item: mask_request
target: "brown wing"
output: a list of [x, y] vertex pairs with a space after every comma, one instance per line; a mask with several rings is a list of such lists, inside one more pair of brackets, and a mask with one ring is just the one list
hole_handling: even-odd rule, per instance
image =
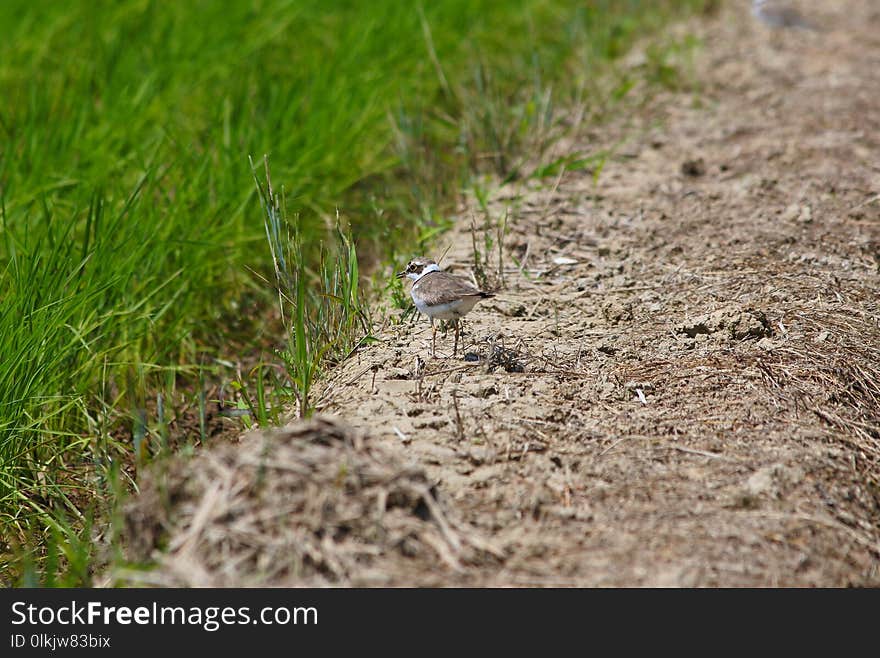
[[439, 271], [429, 273], [418, 280], [413, 286], [419, 296], [429, 305], [436, 305], [450, 303], [465, 297], [486, 297], [492, 295], [480, 291], [464, 278], [444, 272]]

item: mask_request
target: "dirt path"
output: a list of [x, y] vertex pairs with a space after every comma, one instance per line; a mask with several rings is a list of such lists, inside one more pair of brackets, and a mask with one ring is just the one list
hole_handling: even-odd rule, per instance
[[[775, 34], [753, 24], [744, 3], [730, 3], [719, 15], [687, 26], [706, 42], [696, 58], [698, 89], [667, 94], [571, 148], [590, 150], [624, 141], [595, 184], [589, 172], [566, 173], [557, 183], [497, 189], [489, 206], [492, 222], [509, 213], [501, 281], [496, 248], [486, 267], [490, 284], [502, 286], [496, 299], [481, 304], [468, 318], [466, 344], [481, 360], [431, 359], [428, 322], [392, 326], [324, 382], [324, 410], [365, 432], [383, 459], [423, 468], [447, 517], [427, 554], [397, 538], [380, 573], [360, 574], [354, 557], [347, 567], [321, 567], [322, 579], [301, 578], [288, 570], [272, 584], [296, 583], [639, 586], [880, 585], [880, 134], [880, 10], [872, 0], [835, 3], [810, 2], [828, 32]], [[475, 269], [470, 216], [483, 223], [483, 211], [465, 207], [444, 265], [463, 274]], [[253, 582], [233, 579], [200, 581], [205, 585]], [[441, 350], [451, 351], [451, 333]]]

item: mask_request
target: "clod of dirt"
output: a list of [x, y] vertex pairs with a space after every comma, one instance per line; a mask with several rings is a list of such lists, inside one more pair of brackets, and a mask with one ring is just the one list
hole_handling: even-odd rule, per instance
[[623, 302], [613, 299], [603, 303], [601, 309], [604, 317], [611, 325], [616, 325], [633, 319], [632, 304], [628, 302]]
[[609, 356], [613, 356], [618, 353], [620, 349], [616, 342], [616, 337], [612, 336], [607, 336], [600, 339], [595, 345], [595, 349], [600, 352]]
[[499, 394], [498, 386], [494, 383], [490, 383], [480, 387], [476, 394], [479, 398], [488, 398]]
[[388, 379], [399, 380], [407, 380], [412, 379], [412, 372], [404, 368], [396, 367], [391, 367], [386, 370], [386, 376]]
[[154, 469], [143, 484], [140, 497], [126, 510], [126, 529], [131, 557], [138, 561], [155, 558], [159, 566], [147, 576], [149, 583], [180, 586], [378, 585], [392, 583], [403, 567], [427, 580], [430, 573], [445, 579], [488, 553], [500, 555], [482, 542], [462, 534], [444, 511], [423, 469], [401, 465], [393, 452], [368, 440], [363, 434], [329, 417], [318, 417], [275, 431], [253, 432], [236, 445], [224, 444], [202, 452], [191, 461], [174, 461], [166, 472]]
[[501, 309], [503, 313], [509, 317], [517, 318], [526, 316], [528, 312], [524, 304], [515, 304]]
[[805, 224], [812, 222], [812, 209], [807, 205], [791, 204], [781, 213], [781, 219], [785, 221], [797, 221]]
[[757, 343], [757, 347], [768, 352], [776, 349], [779, 345], [775, 342], [769, 338], [760, 338]]
[[706, 171], [706, 166], [703, 158], [696, 158], [698, 159], [687, 160], [682, 163], [681, 168], [682, 174], [689, 177], [699, 177], [704, 175]]
[[674, 331], [692, 338], [702, 335], [715, 334], [721, 332], [735, 340], [741, 340], [751, 338], [762, 338], [772, 335], [772, 330], [765, 314], [761, 311], [750, 309], [744, 309], [736, 305], [730, 305], [716, 311], [687, 320], [675, 326]]
[[521, 373], [525, 372], [525, 365], [523, 362], [523, 356], [516, 350], [504, 347], [497, 344], [492, 344], [490, 353], [487, 364], [487, 369], [490, 373], [495, 369], [501, 367], [505, 372], [512, 373]]

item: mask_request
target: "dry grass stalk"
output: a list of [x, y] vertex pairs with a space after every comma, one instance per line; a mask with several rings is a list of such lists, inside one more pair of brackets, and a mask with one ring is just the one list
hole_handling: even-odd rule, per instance
[[141, 496], [127, 511], [126, 518], [131, 557], [138, 559], [156, 558], [158, 568], [144, 578], [128, 572], [123, 578], [129, 582], [184, 586], [381, 585], [392, 571], [382, 565], [390, 560], [407, 563], [425, 578], [436, 572], [438, 559], [446, 571], [459, 572], [489, 556], [500, 557], [485, 541], [471, 537], [449, 517], [422, 469], [401, 464], [390, 452], [349, 427], [325, 416], [282, 429], [248, 435], [237, 445], [220, 445], [195, 457], [198, 464], [177, 462], [145, 483]]

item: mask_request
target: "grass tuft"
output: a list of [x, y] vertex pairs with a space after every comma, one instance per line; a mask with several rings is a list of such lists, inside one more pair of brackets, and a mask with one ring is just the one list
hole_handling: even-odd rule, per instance
[[[326, 241], [321, 241], [316, 247], [305, 243], [299, 215], [289, 216], [283, 193], [276, 193], [271, 182], [268, 159], [264, 159], [265, 181], [261, 182], [255, 173], [254, 179], [265, 218], [264, 225], [274, 269], [274, 284], [277, 294], [278, 306], [287, 339], [287, 347], [278, 352], [290, 378], [297, 405], [298, 417], [308, 417], [312, 410], [311, 388], [321, 365], [341, 362], [369, 332], [370, 323], [362, 307], [359, 290], [359, 275], [357, 255], [351, 235], [342, 225], [338, 214]], [[258, 392], [263, 390], [261, 377]]]

